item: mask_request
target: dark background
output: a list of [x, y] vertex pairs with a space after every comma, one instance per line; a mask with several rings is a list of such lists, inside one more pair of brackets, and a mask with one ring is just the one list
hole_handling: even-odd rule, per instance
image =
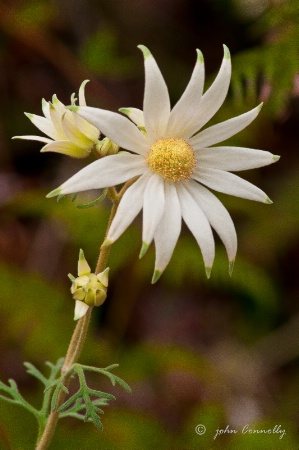
[[[298, 28], [299, 8], [296, 0], [275, 1], [265, 0], [112, 0], [0, 1], [0, 352], [0, 379], [14, 378], [25, 397], [38, 406], [42, 400], [42, 387], [24, 371], [23, 361], [30, 361], [44, 371], [44, 360], [55, 361], [64, 355], [73, 329], [73, 303], [67, 273], [75, 275], [79, 249], [83, 248], [90, 265], [95, 265], [108, 217], [108, 204], [81, 211], [68, 197], [59, 203], [44, 196], [87, 163], [54, 154], [40, 154], [41, 143], [11, 140], [13, 135], [40, 134], [22, 112], [41, 114], [41, 99], [50, 100], [54, 92], [65, 105], [84, 79], [91, 79], [86, 88], [87, 104], [113, 110], [127, 106], [142, 107], [144, 81], [142, 56], [136, 46], [143, 43], [152, 51], [166, 79], [173, 104], [179, 98], [190, 76], [196, 59], [195, 48], [201, 48], [205, 58], [208, 87], [221, 64], [224, 43], [231, 49], [233, 66], [232, 83], [226, 102], [211, 124], [238, 115], [265, 101], [264, 106], [258, 118], [250, 127], [230, 140], [230, 144], [263, 149], [282, 156], [278, 164], [243, 174], [245, 178], [261, 187], [275, 203], [271, 206], [219, 195], [231, 213], [238, 233], [239, 247], [233, 277], [228, 277], [228, 264], [223, 247], [217, 237], [216, 261], [209, 282], [205, 277], [201, 254], [191, 234], [184, 229], [170, 264], [157, 285], [150, 284], [154, 263], [153, 248], [140, 262], [141, 228], [140, 218], [113, 246], [110, 261], [111, 273], [108, 297], [103, 307], [95, 310], [81, 362], [102, 367], [119, 362], [116, 373], [127, 381], [133, 390], [131, 395], [109, 385], [104, 377], [90, 377], [91, 386], [116, 394], [117, 400], [105, 409], [103, 433], [91, 425], [71, 420], [61, 420], [51, 448], [55, 449], [172, 450], [211, 449], [248, 450], [298, 449], [299, 387], [298, 343], [299, 311], [298, 301], [299, 213], [298, 190], [299, 146], [299, 43]], [[33, 449], [36, 433], [34, 419], [19, 407], [2, 402], [0, 409], [0, 449]], [[241, 430], [247, 424], [254, 428], [271, 429], [278, 424], [287, 432], [281, 440], [277, 434], [257, 435], [242, 434]], [[216, 429], [228, 426], [240, 431], [213, 439]], [[208, 431], [201, 437], [194, 432], [196, 424], [204, 424]]]

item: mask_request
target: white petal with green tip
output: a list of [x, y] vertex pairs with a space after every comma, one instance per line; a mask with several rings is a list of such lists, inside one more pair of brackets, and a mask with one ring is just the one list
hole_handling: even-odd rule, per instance
[[170, 137], [175, 137], [186, 138], [190, 137], [190, 134], [193, 127], [194, 118], [198, 112], [201, 99], [204, 82], [204, 64], [203, 57], [200, 51], [197, 49], [197, 59], [195, 67], [188, 85], [183, 94], [172, 110], [170, 114], [166, 135]]
[[206, 268], [211, 268], [213, 264], [215, 253], [215, 243], [210, 225], [206, 217], [196, 202], [181, 183], [177, 188], [177, 190], [183, 218], [187, 226], [195, 238], [201, 250], [205, 266]]
[[81, 85], [79, 89], [79, 105], [82, 106], [86, 106], [85, 91], [85, 87], [89, 80], [84, 80]]
[[225, 246], [228, 256], [229, 261], [234, 261], [236, 256], [237, 248], [237, 236], [234, 224], [227, 210], [216, 196], [207, 189], [194, 181], [190, 180], [188, 183], [184, 183], [185, 187], [206, 216], [210, 224], [216, 231]]
[[200, 149], [195, 152], [196, 154], [197, 166], [205, 168], [215, 168], [228, 171], [239, 171], [262, 167], [270, 164], [276, 162], [276, 157], [269, 152], [255, 149], [239, 147], [223, 146], [213, 147]]
[[198, 106], [198, 112], [194, 114], [194, 117], [192, 123], [190, 123], [189, 132], [189, 137], [196, 132], [202, 128], [214, 115], [218, 110], [221, 106], [225, 99], [228, 91], [231, 75], [231, 64], [230, 55], [228, 50], [226, 46], [224, 46], [224, 57], [219, 71], [214, 81], [208, 90], [204, 93]]
[[61, 195], [79, 192], [94, 189], [104, 188], [120, 184], [136, 176], [140, 175], [147, 169], [147, 165], [143, 158], [137, 155], [133, 155], [126, 153], [118, 153], [120, 154], [108, 156], [99, 160], [95, 161], [84, 168], [64, 183], [58, 188]]
[[25, 114], [38, 129], [48, 136], [53, 139], [57, 139], [57, 134], [56, 130], [53, 125], [53, 123], [49, 120], [43, 117], [34, 114], [26, 113]]
[[129, 150], [142, 155], [147, 155], [149, 148], [147, 141], [142, 133], [131, 121], [119, 114], [105, 110], [89, 107], [80, 107], [76, 112], [99, 129], [104, 134], [119, 146], [127, 150]]
[[50, 111], [49, 106], [49, 102], [48, 102], [44, 99], [42, 99], [42, 110], [45, 117], [46, 118], [51, 121]]
[[131, 120], [139, 127], [145, 127], [144, 119], [144, 115], [142, 110], [135, 108], [120, 108], [119, 110], [121, 113], [126, 115]]
[[253, 200], [265, 203], [269, 203], [269, 199], [265, 193], [260, 189], [254, 185], [232, 173], [224, 171], [217, 169], [211, 169], [197, 168], [192, 175], [193, 179], [216, 191], [235, 196], [251, 200]]
[[67, 140], [59, 140], [57, 141], [53, 141], [45, 146], [40, 150], [42, 153], [49, 152], [54, 152], [62, 154], [76, 158], [83, 158], [87, 156], [88, 154], [85, 150], [79, 147]]
[[190, 139], [189, 142], [192, 147], [195, 150], [213, 145], [225, 140], [238, 133], [249, 125], [257, 116], [261, 110], [262, 104], [248, 112], [210, 127], [202, 131]]
[[[63, 114], [64, 114], [66, 110], [66, 107], [57, 97], [55, 93], [52, 98], [52, 105], [55, 109], [59, 116], [61, 118]], [[51, 109], [51, 102], [50, 104], [50, 111]]]
[[140, 50], [143, 52], [145, 69], [145, 85], [143, 109], [145, 126], [150, 145], [151, 145], [162, 136], [165, 134], [170, 114], [170, 103], [168, 91], [165, 81], [155, 60], [149, 50], [144, 46], [139, 46]]

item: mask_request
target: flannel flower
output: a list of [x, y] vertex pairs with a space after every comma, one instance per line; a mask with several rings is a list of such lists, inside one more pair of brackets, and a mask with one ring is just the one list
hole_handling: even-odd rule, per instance
[[[88, 156], [93, 148], [99, 152], [104, 143], [99, 140], [100, 130], [80, 116], [67, 109], [63, 103], [59, 101], [55, 94], [50, 103], [42, 99], [42, 108], [44, 117], [28, 113], [25, 114], [37, 128], [50, 138], [29, 135], [25, 136], [15, 136], [14, 139], [20, 139], [40, 141], [46, 144], [41, 150], [41, 152], [47, 152], [51, 151], [77, 158], [83, 158]], [[86, 106], [85, 93], [85, 86], [88, 80], [85, 80], [81, 85], [79, 92], [79, 106]], [[75, 93], [71, 98], [71, 103], [75, 106]], [[106, 141], [104, 144], [107, 146]]]
[[236, 196], [266, 203], [272, 203], [264, 192], [231, 172], [261, 167], [276, 162], [280, 158], [266, 151], [247, 148], [215, 145], [239, 132], [246, 127], [257, 117], [262, 105], [243, 114], [200, 131], [221, 106], [227, 94], [231, 73], [231, 63], [229, 49], [224, 45], [224, 57], [219, 71], [211, 87], [203, 94], [204, 74], [204, 63], [202, 53], [197, 49], [197, 60], [189, 83], [176, 105], [171, 109], [167, 86], [153, 56], [145, 46], [139, 46], [143, 53], [145, 62], [145, 86], [143, 111], [133, 108], [120, 109], [127, 117], [110, 111], [84, 106], [75, 109], [77, 113], [100, 129], [107, 136], [127, 151], [94, 162], [80, 171], [48, 195], [49, 197], [117, 185], [137, 176], [139, 177], [127, 190], [122, 198], [106, 239], [106, 245], [113, 243], [125, 230], [143, 208], [143, 243], [140, 256], [144, 255], [150, 243], [154, 240], [156, 249], [155, 269], [152, 282], [157, 281], [170, 260], [181, 230], [182, 218], [194, 236], [201, 250], [208, 278], [213, 264], [215, 249], [212, 227], [224, 243], [228, 256], [231, 272], [237, 249], [237, 237], [233, 222], [227, 210], [209, 189]]

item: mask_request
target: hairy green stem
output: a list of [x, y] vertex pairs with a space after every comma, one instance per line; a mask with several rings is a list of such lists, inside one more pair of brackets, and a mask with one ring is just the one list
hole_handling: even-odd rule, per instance
[[[82, 351], [89, 325], [93, 308], [91, 306], [82, 318], [78, 320], [69, 345], [63, 366], [61, 370], [62, 374], [68, 371], [78, 360]], [[39, 431], [38, 440], [36, 450], [46, 450], [49, 446], [54, 435], [59, 417], [59, 408], [65, 400], [66, 394], [62, 389], [58, 396], [58, 397], [56, 410], [50, 413], [44, 429]], [[118, 194], [114, 187], [108, 188], [108, 195], [113, 204], [110, 215], [105, 236], [106, 237], [113, 219], [116, 213], [118, 205], [126, 189], [136, 180], [134, 179], [127, 182]], [[95, 273], [101, 273], [107, 266], [111, 246], [107, 247], [103, 245], [100, 248], [99, 256], [96, 267]], [[65, 377], [64, 386], [67, 388], [70, 382], [71, 374]]]

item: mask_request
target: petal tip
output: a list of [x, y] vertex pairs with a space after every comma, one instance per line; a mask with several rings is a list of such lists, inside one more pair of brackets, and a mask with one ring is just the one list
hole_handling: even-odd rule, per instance
[[274, 161], [272, 162], [276, 162], [282, 157], [280, 155], [273, 155], [272, 160]]
[[34, 114], [30, 113], [24, 112], [25, 116], [29, 118], [29, 120], [33, 121], [31, 120], [34, 118]]
[[205, 271], [206, 273], [207, 279], [209, 279], [211, 275], [212, 267], [205, 267]]
[[229, 60], [231, 58], [229, 49], [228, 48], [225, 44], [223, 44], [224, 54], [224, 58]]
[[152, 56], [151, 52], [150, 51], [146, 46], [142, 45], [138, 45], [137, 47], [141, 50], [143, 54], [145, 59]]
[[197, 55], [197, 62], [198, 62], [203, 64], [204, 62], [204, 58], [202, 52], [198, 49], [196, 49]]
[[144, 256], [147, 251], [149, 247], [150, 243], [144, 242], [143, 241], [142, 246], [139, 256], [139, 260], [140, 259]]
[[129, 116], [130, 112], [130, 108], [122, 107], [124, 108], [119, 108], [119, 109], [118, 111], [127, 116]]
[[268, 197], [266, 197], [265, 202], [267, 204], [273, 204], [273, 201]]
[[235, 260], [231, 260], [230, 262], [229, 260], [229, 274], [231, 277], [233, 272]]
[[80, 108], [80, 106], [76, 105], [70, 105], [66, 107], [67, 109], [73, 112], [78, 113], [78, 112]]
[[155, 284], [159, 279], [161, 276], [163, 272], [159, 270], [155, 270], [151, 281], [151, 284]]
[[89, 81], [91, 80], [87, 79], [85, 80], [81, 83], [80, 88], [84, 88], [88, 82], [91, 82]]
[[61, 195], [61, 188], [57, 188], [46, 195], [46, 198], [50, 198]]

